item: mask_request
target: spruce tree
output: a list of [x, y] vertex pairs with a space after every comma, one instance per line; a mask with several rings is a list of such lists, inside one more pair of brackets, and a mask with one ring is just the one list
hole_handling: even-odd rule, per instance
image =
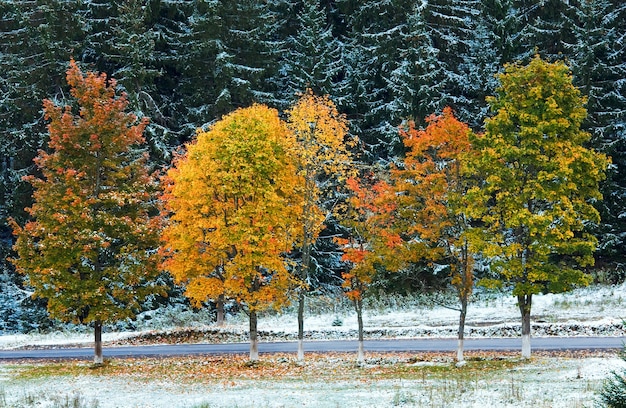
[[280, 64], [282, 103], [289, 106], [309, 88], [317, 95], [329, 95], [333, 100], [339, 99], [341, 95], [337, 91], [338, 78], [342, 70], [342, 43], [335, 38], [330, 26], [328, 14], [318, 0], [304, 0], [296, 18], [296, 30], [284, 41], [285, 52]]
[[387, 161], [397, 153], [402, 146], [396, 129], [401, 122], [392, 116], [394, 108], [392, 106], [393, 97], [388, 85], [388, 81], [403, 59], [401, 52], [405, 48], [402, 43], [403, 37], [402, 33], [406, 30], [407, 20], [407, 10], [413, 9], [411, 0], [373, 0], [355, 3], [348, 0], [341, 1], [343, 12], [347, 16], [350, 29], [350, 40], [347, 46], [347, 69], [346, 73], [349, 91], [353, 97], [350, 114], [353, 118], [352, 122], [353, 128], [365, 146], [368, 161]]
[[496, 47], [496, 38], [494, 33], [490, 31], [484, 15], [481, 13], [472, 20], [470, 33], [466, 49], [458, 68], [459, 72], [456, 83], [456, 98], [455, 104], [456, 112], [460, 120], [470, 125], [475, 130], [480, 130], [489, 110], [486, 97], [494, 93], [497, 86], [496, 74], [500, 68], [500, 56]]
[[517, 40], [520, 47], [515, 59], [527, 61], [537, 52], [548, 61], [562, 60], [562, 55], [567, 53], [565, 43], [572, 35], [568, 21], [573, 11], [573, 7], [569, 2], [561, 0], [545, 0], [540, 2], [533, 0], [518, 0], [515, 9], [518, 10], [517, 17], [522, 25], [519, 30]]
[[[626, 372], [612, 371], [611, 376], [604, 383], [599, 396], [599, 406], [610, 408], [626, 408]], [[619, 357], [626, 362], [626, 353], [623, 349]]]
[[[218, 55], [223, 49], [223, 43], [220, 38], [223, 28], [218, 12], [220, 1], [215, 1], [194, 2], [188, 20], [186, 32], [182, 35], [179, 53], [179, 58], [177, 62], [181, 72], [181, 80], [179, 89], [182, 106], [184, 110], [184, 123], [185, 133], [193, 134], [197, 128], [202, 128], [215, 120], [217, 116], [227, 112], [231, 105], [230, 97], [228, 92], [221, 92], [227, 81], [228, 71], [216, 69]], [[197, 86], [200, 82], [204, 86]]]
[[481, 0], [481, 19], [485, 26], [487, 32], [487, 36], [493, 38], [493, 47], [497, 60], [493, 62], [499, 66], [515, 61], [517, 54], [519, 26], [519, 21], [517, 17], [517, 9], [514, 5], [514, 0]]
[[626, 5], [618, 1], [600, 0], [590, 0], [580, 3], [573, 25], [575, 34], [569, 46], [575, 83], [588, 98], [587, 102], [588, 116], [583, 126], [592, 133], [591, 144], [597, 149], [612, 157], [612, 165], [607, 172], [607, 178], [600, 187], [605, 199], [597, 204], [602, 222], [593, 228], [599, 240], [598, 267], [602, 269], [614, 270], [610, 279], [617, 281], [626, 277], [626, 264], [624, 256], [626, 221], [622, 214], [626, 212], [626, 107], [626, 28], [623, 23], [626, 18]]
[[442, 108], [442, 95], [445, 85], [445, 69], [439, 58], [440, 52], [434, 45], [432, 35], [433, 31], [427, 24], [425, 17], [426, 6], [422, 3], [417, 3], [407, 18], [406, 29], [401, 32], [403, 42], [400, 55], [401, 59], [387, 80], [388, 86], [392, 96], [389, 106], [388, 112], [391, 123], [399, 124], [404, 121], [411, 120], [419, 124], [423, 124], [426, 117]]

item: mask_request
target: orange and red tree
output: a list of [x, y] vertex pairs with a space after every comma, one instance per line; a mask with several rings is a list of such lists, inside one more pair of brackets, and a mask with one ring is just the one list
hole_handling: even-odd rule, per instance
[[369, 286], [374, 279], [378, 268], [394, 268], [393, 261], [399, 259], [397, 255], [401, 238], [388, 227], [397, 207], [393, 195], [392, 186], [385, 181], [377, 179], [373, 173], [369, 171], [359, 179], [351, 178], [346, 181], [350, 194], [343, 208], [341, 220], [348, 233], [346, 238], [336, 238], [337, 243], [343, 247], [343, 255], [342, 260], [349, 264], [349, 269], [342, 273], [344, 293], [353, 304], [357, 313], [358, 331], [358, 350], [357, 361], [364, 361], [363, 332], [363, 298]]
[[[470, 250], [466, 234], [470, 227], [469, 218], [465, 215], [462, 198], [472, 184], [472, 180], [462, 172], [461, 163], [473, 152], [470, 140], [472, 133], [467, 124], [461, 122], [455, 118], [451, 109], [447, 106], [440, 115], [432, 115], [426, 119], [426, 128], [422, 130], [416, 129], [413, 123], [409, 123], [407, 128], [400, 131], [407, 150], [402, 167], [393, 169], [391, 173], [398, 209], [392, 228], [404, 238], [402, 244], [408, 248], [403, 253], [410, 256], [404, 261], [415, 262], [421, 257], [431, 263], [435, 263], [449, 270], [452, 285], [456, 290], [460, 304], [460, 313], [458, 333], [459, 346], [457, 350], [457, 361], [463, 361], [463, 344], [465, 320], [468, 303], [474, 284], [474, 258]], [[417, 251], [408, 247], [418, 245]]]
[[233, 112], [216, 123], [207, 131], [199, 131], [195, 141], [187, 145], [187, 153], [177, 158], [174, 166], [168, 173], [163, 199], [164, 208], [169, 220], [162, 236], [163, 267], [172, 273], [176, 281], [186, 285], [186, 294], [196, 306], [220, 296], [236, 300], [246, 309], [250, 320], [250, 360], [258, 360], [257, 313], [268, 308], [279, 308], [288, 302], [290, 290], [298, 283], [286, 268], [285, 256], [300, 238], [301, 233], [303, 177], [298, 174], [295, 138], [278, 116], [278, 112], [263, 105], [253, 106]]
[[471, 181], [461, 172], [460, 162], [471, 152], [469, 127], [455, 119], [450, 108], [446, 108], [440, 116], [433, 115], [426, 119], [428, 126], [423, 130], [416, 129], [413, 123], [400, 130], [407, 152], [402, 164], [391, 169], [388, 181], [378, 180], [369, 172], [361, 180], [351, 179], [347, 183], [352, 193], [347, 202], [344, 221], [350, 235], [348, 239], [339, 240], [344, 246], [344, 260], [351, 264], [352, 268], [344, 274], [344, 286], [347, 295], [355, 304], [359, 326], [359, 339], [362, 343], [362, 296], [380, 268], [395, 271], [424, 260], [446, 266], [450, 271], [451, 283], [457, 290], [461, 306], [460, 311], [458, 360], [462, 360], [464, 324], [468, 301], [473, 288], [473, 258], [464, 235], [470, 224], [462, 209], [461, 200]]
[[34, 296], [47, 299], [50, 316], [63, 321], [85, 324], [93, 323], [95, 327], [95, 364], [102, 363], [102, 324], [132, 317], [148, 294], [164, 292], [155, 282], [158, 272], [156, 249], [159, 244], [160, 219], [156, 210], [157, 185], [146, 166], [146, 156], [143, 152], [143, 133], [147, 120], [138, 121], [134, 115], [125, 112], [128, 102], [125, 95], [116, 95], [116, 81], [92, 72], [84, 74], [72, 60], [66, 75], [73, 99], [80, 109], [77, 115], [69, 106], [61, 108], [49, 100], [44, 101], [45, 116], [49, 121], [49, 152], [40, 151], [35, 162], [42, 176], [27, 176], [34, 189], [34, 204], [27, 210], [33, 219], [22, 227], [13, 222], [16, 243], [14, 247], [18, 256], [12, 260], [19, 272], [26, 275], [27, 282], [34, 290]]

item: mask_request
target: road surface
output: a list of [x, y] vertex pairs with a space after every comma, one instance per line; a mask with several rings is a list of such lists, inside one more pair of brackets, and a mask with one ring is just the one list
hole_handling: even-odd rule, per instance
[[[249, 343], [230, 343], [228, 344], [195, 344], [105, 347], [103, 353], [105, 358], [148, 357], [167, 357], [178, 356], [244, 354], [249, 352]], [[621, 349], [626, 343], [626, 337], [540, 337], [533, 338], [531, 344], [533, 350], [608, 350]], [[456, 339], [399, 339], [395, 340], [365, 340], [365, 351], [378, 352], [443, 352], [456, 350], [457, 343]], [[93, 348], [56, 348], [52, 349], [26, 350], [0, 350], [0, 361], [23, 359], [88, 359], [93, 357]], [[521, 338], [485, 338], [483, 339], [465, 339], [465, 350], [502, 351], [515, 351], [521, 349]], [[351, 340], [339, 340], [337, 341], [313, 341], [305, 342], [305, 352], [356, 352], [358, 342]], [[298, 345], [294, 342], [259, 343], [259, 353], [295, 353]]]

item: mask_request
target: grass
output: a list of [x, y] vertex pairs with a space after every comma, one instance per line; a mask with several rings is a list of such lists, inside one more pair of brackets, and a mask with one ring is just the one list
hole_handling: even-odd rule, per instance
[[96, 400], [87, 400], [79, 393], [60, 395], [62, 396], [54, 395], [50, 396], [43, 392], [33, 392], [35, 393], [26, 392], [10, 403], [7, 402], [6, 394], [3, 389], [0, 393], [0, 408], [17, 408], [40, 407], [45, 404], [46, 407], [55, 408], [99, 408], [99, 402]]
[[417, 356], [406, 354], [371, 354], [364, 365], [357, 365], [352, 354], [332, 353], [308, 354], [306, 364], [300, 364], [292, 354], [271, 355], [251, 364], [246, 356], [224, 356], [168, 358], [123, 359], [107, 360], [102, 367], [94, 368], [92, 364], [84, 361], [68, 361], [15, 364], [11, 366], [14, 377], [19, 380], [34, 380], [55, 377], [121, 377], [131, 379], [139, 377], [144, 381], [170, 380], [182, 383], [202, 383], [227, 380], [244, 380], [267, 381], [279, 378], [284, 380], [315, 379], [326, 381], [341, 381], [347, 378], [358, 381], [369, 380], [382, 380], [398, 378], [413, 380], [438, 379], [454, 377], [460, 379], [507, 370], [524, 363], [515, 357], [499, 358], [477, 355], [468, 358], [468, 364], [459, 368], [454, 365], [451, 355], [429, 354]]
[[[471, 352], [467, 354], [468, 362], [464, 367], [455, 367], [452, 354], [369, 354], [365, 364], [356, 364], [353, 354], [308, 354], [306, 363], [301, 364], [290, 354], [263, 356], [260, 362], [252, 364], [243, 356], [167, 358], [108, 360], [104, 366], [95, 369], [86, 361], [30, 362], [4, 364], [1, 369], [11, 378], [10, 383], [19, 388], [19, 384], [92, 384], [96, 387], [109, 382], [111, 388], [141, 390], [149, 395], [155, 390], [188, 396], [198, 394], [202, 397], [196, 402], [180, 397], [174, 400], [183, 408], [264, 407], [299, 407], [304, 399], [313, 407], [355, 406], [426, 407], [478, 406], [487, 398], [485, 405], [549, 407], [555, 406], [554, 394], [561, 397], [565, 390], [575, 390], [565, 406], [578, 407], [591, 406], [590, 398], [601, 386], [601, 380], [587, 379], [584, 371], [573, 369], [566, 382], [552, 383], [549, 372], [563, 370], [562, 361], [579, 361], [577, 356], [555, 358], [538, 355], [531, 360], [521, 360], [512, 354]], [[19, 396], [0, 394], [0, 408], [40, 406], [94, 408], [105, 402], [101, 396], [86, 397], [63, 390], [51, 404], [45, 405], [41, 401], [51, 401], [51, 393], [46, 394], [31, 386], [26, 394]], [[475, 405], [466, 405], [463, 401], [480, 401]], [[149, 405], [145, 402], [144, 407], [169, 405]]]

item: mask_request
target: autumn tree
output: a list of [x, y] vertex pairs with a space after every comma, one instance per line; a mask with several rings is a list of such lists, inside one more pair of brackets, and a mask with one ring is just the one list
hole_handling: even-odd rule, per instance
[[175, 281], [186, 284], [186, 294], [196, 306], [207, 300], [216, 300], [221, 294], [242, 304], [250, 317], [250, 360], [258, 360], [257, 319], [258, 313], [271, 307], [279, 308], [288, 302], [290, 290], [296, 282], [287, 269], [284, 255], [290, 251], [301, 234], [299, 222], [302, 218], [301, 192], [304, 180], [298, 173], [294, 136], [280, 119], [276, 110], [258, 104], [251, 107], [239, 109], [217, 122], [207, 131], [199, 131], [195, 141], [187, 145], [187, 152], [178, 158], [167, 176], [168, 182], [163, 196], [164, 208], [170, 220], [162, 235], [164, 260], [162, 265], [173, 274]]
[[342, 273], [344, 291], [349, 300], [353, 302], [357, 314], [358, 332], [358, 350], [357, 361], [364, 362], [363, 325], [363, 298], [368, 288], [373, 281], [379, 268], [389, 268], [396, 269], [400, 266], [393, 264], [395, 260], [400, 259], [397, 252], [400, 237], [388, 228], [388, 223], [396, 209], [396, 204], [393, 198], [394, 193], [390, 184], [383, 180], [379, 180], [375, 174], [369, 170], [359, 178], [351, 178], [346, 181], [351, 194], [342, 210], [342, 224], [348, 232], [347, 237], [335, 239], [343, 248], [344, 255], [342, 259], [350, 265], [349, 269]]
[[590, 138], [589, 134], [581, 130], [581, 123], [586, 118], [585, 100], [573, 85], [568, 67], [562, 63], [547, 63], [537, 56], [528, 65], [510, 64], [499, 77], [501, 83], [494, 96], [487, 99], [495, 115], [486, 121], [484, 135], [475, 137], [473, 143], [478, 153], [465, 162], [466, 169], [483, 179], [481, 185], [472, 187], [465, 196], [468, 214], [481, 222], [482, 226], [472, 232], [471, 240], [476, 249], [489, 259], [492, 271], [498, 275], [497, 279], [486, 279], [481, 282], [488, 286], [508, 286], [517, 299], [522, 321], [522, 358], [530, 358], [530, 323], [533, 294], [566, 292], [578, 285], [587, 285], [590, 279], [581, 268], [592, 264], [596, 239], [586, 231], [586, 225], [599, 222], [598, 213], [592, 203], [601, 198], [597, 185], [604, 176], [608, 160], [606, 156], [585, 147]]
[[[302, 255], [297, 270], [298, 278], [303, 282], [309, 281], [312, 264], [312, 250], [325, 221], [332, 216], [333, 206], [333, 195], [338, 184], [343, 183], [351, 170], [351, 156], [348, 149], [353, 143], [347, 140], [347, 121], [337, 110], [333, 102], [326, 96], [316, 96], [308, 89], [288, 112], [288, 126], [296, 138], [298, 154], [298, 170], [304, 181], [302, 218], [301, 223], [302, 232], [299, 247]], [[298, 359], [303, 360], [304, 307], [306, 287], [302, 285], [298, 292]]]
[[63, 321], [95, 325], [95, 364], [103, 363], [101, 336], [102, 324], [132, 317], [146, 296], [163, 291], [154, 281], [158, 273], [156, 253], [160, 223], [155, 213], [156, 184], [146, 167], [147, 156], [141, 151], [144, 140], [142, 134], [147, 122], [125, 112], [128, 102], [125, 95], [116, 95], [116, 81], [89, 71], [85, 76], [72, 59], [66, 78], [71, 88], [71, 94], [80, 109], [77, 115], [69, 106], [62, 108], [49, 100], [44, 101], [45, 116], [49, 121], [49, 152], [40, 151], [35, 161], [42, 177], [31, 176], [27, 178], [34, 188], [34, 204], [27, 210], [33, 219], [22, 228], [13, 222], [14, 233], [17, 239], [14, 248], [19, 256], [13, 262], [20, 273], [24, 274], [36, 297], [45, 298], [51, 316]]
[[427, 127], [423, 130], [416, 129], [413, 123], [400, 130], [407, 152], [401, 165], [391, 171], [396, 200], [397, 214], [389, 225], [402, 240], [402, 245], [407, 246], [405, 253], [408, 257], [405, 262], [417, 262], [422, 257], [429, 262], [449, 270], [451, 284], [456, 290], [460, 305], [457, 358], [459, 363], [463, 363], [463, 350], [464, 328], [468, 304], [474, 284], [473, 259], [465, 234], [469, 227], [469, 221], [464, 213], [464, 207], [461, 198], [469, 187], [470, 180], [461, 172], [462, 157], [471, 151], [470, 138], [471, 132], [467, 124], [461, 122], [454, 117], [452, 110], [448, 107], [439, 115], [431, 115], [426, 119]]

